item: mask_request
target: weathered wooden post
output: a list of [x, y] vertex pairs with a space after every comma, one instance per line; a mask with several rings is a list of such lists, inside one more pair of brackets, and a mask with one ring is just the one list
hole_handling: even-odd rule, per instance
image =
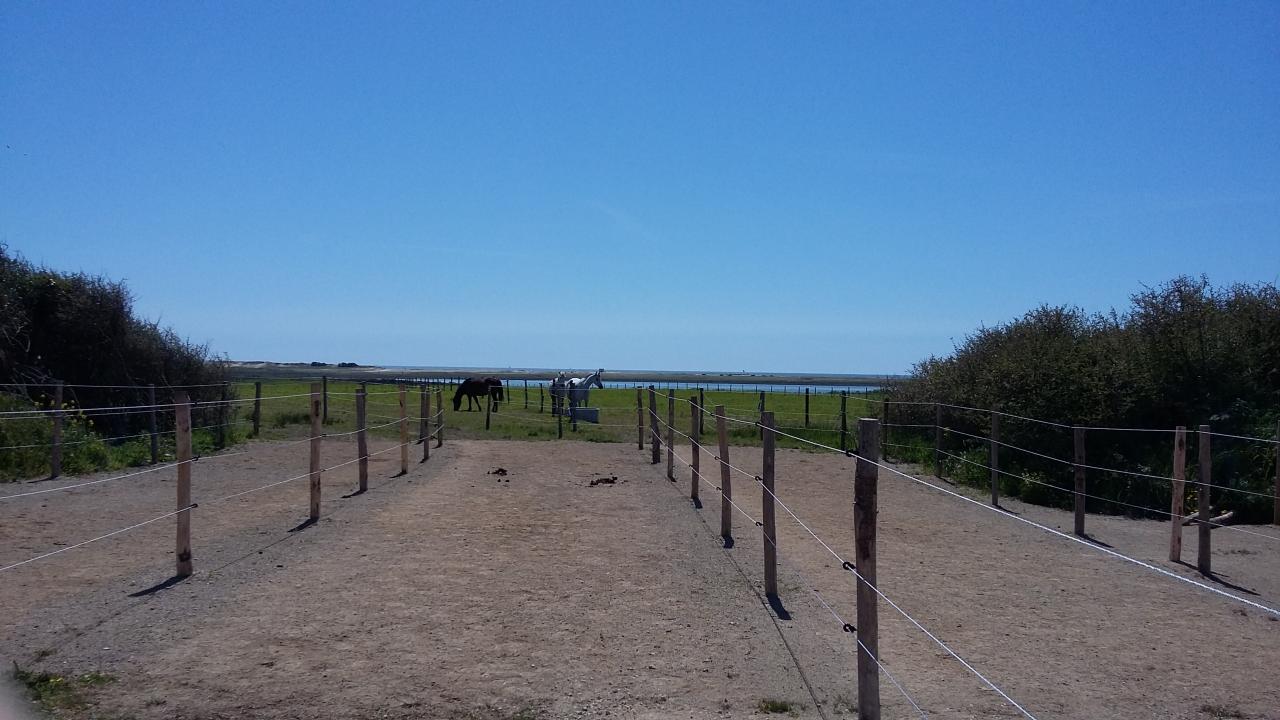
[[729, 462], [729, 448], [724, 405], [715, 405], [716, 427], [718, 436], [721, 483], [720, 491], [722, 496], [721, 511], [721, 531], [726, 545], [732, 544], [732, 483], [731, 470]]
[[424, 385], [422, 397], [422, 427], [423, 437], [422, 441], [423, 453], [421, 462], [426, 463], [429, 459], [430, 455], [431, 435], [430, 419], [432, 410], [431, 395]]
[[658, 417], [656, 405], [656, 392], [653, 385], [649, 385], [648, 390], [650, 426], [651, 464], [657, 464], [660, 462], [661, 444], [661, 440], [660, 431], [658, 427]]
[[1185, 490], [1186, 456], [1186, 427], [1181, 425], [1176, 428], [1174, 443], [1172, 467], [1173, 473], [1170, 516], [1171, 520], [1170, 560], [1174, 562], [1180, 562], [1182, 545]]
[[856, 634], [861, 651], [857, 654], [858, 696], [858, 717], [864, 720], [880, 720], [880, 706], [878, 664], [878, 616], [876, 531], [878, 509], [878, 473], [879, 421], [873, 418], [859, 419], [859, 452], [856, 464], [854, 489], [855, 565], [857, 575], [856, 608], [857, 617]]
[[1086, 462], [1085, 442], [1086, 436], [1084, 427], [1073, 427], [1074, 451], [1074, 531], [1077, 536], [1085, 537], [1086, 489], [1086, 470], [1084, 466]]
[[691, 441], [691, 483], [690, 496], [696, 505], [700, 507], [699, 496], [700, 460], [700, 434], [699, 430], [701, 410], [697, 403], [697, 396], [690, 396], [691, 418], [690, 431]]
[[674, 428], [675, 406], [675, 398], [672, 390], [668, 389], [667, 396], [667, 449], [666, 453], [667, 465], [667, 477], [671, 482], [675, 482], [674, 471]]
[[[173, 392], [175, 419], [175, 444], [177, 463], [176, 503], [175, 509], [180, 511], [191, 506], [192, 442], [190, 404], [188, 394], [183, 391]], [[189, 510], [176, 515], [175, 577], [186, 577], [192, 575], [193, 571], [190, 531], [191, 516]]]
[[328, 408], [328, 380], [327, 376], [322, 376], [322, 397], [323, 401], [322, 414], [322, 423], [327, 424], [329, 419]]
[[493, 388], [488, 388], [486, 393], [485, 416], [485, 429], [486, 431], [490, 430], [491, 424], [491, 413], [493, 406]]
[[699, 436], [705, 434], [705, 401], [704, 388], [700, 387], [698, 389], [698, 407], [700, 411], [699, 420]]
[[63, 382], [59, 380], [54, 386], [52, 423], [53, 421], [52, 434], [51, 457], [50, 462], [51, 468], [50, 479], [60, 478], [62, 467], [63, 443], [63, 425], [64, 421], [63, 402]]
[[1280, 422], [1278, 422], [1277, 427], [1275, 453], [1275, 477], [1273, 489], [1274, 497], [1273, 524], [1280, 525]]
[[443, 389], [437, 390], [437, 406], [439, 409], [439, 418], [436, 425], [436, 447], [439, 448], [443, 445], [444, 414], [445, 410], [443, 396]]
[[367, 392], [365, 383], [360, 383], [356, 393], [357, 451], [358, 455], [359, 489], [362, 493], [368, 490], [368, 460], [367, 429]]
[[571, 432], [577, 432], [578, 428], [577, 423], [577, 415], [576, 411], [578, 406], [578, 401], [572, 392], [568, 392], [568, 411], [569, 413]]
[[810, 388], [806, 387], [804, 389], [804, 426], [807, 430], [810, 426]]
[[255, 438], [259, 437], [260, 429], [261, 415], [262, 381], [255, 381], [255, 396], [253, 414], [253, 434]]
[[999, 446], [1000, 422], [998, 412], [991, 412], [990, 427], [989, 456], [991, 491], [991, 503], [993, 507], [999, 507]]
[[637, 427], [638, 449], [644, 450], [644, 432], [643, 409], [643, 398], [640, 386], [636, 386], [636, 407]]
[[887, 462], [889, 457], [887, 448], [891, 430], [890, 409], [890, 404], [887, 398], [888, 395], [886, 391], [882, 398], [882, 407], [881, 416], [884, 426], [880, 435], [880, 440], [879, 455]]
[[428, 389], [426, 385], [420, 385], [419, 430], [419, 435], [418, 442], [425, 445], [427, 441], [429, 432], [428, 423], [428, 412], [429, 408]]
[[943, 474], [941, 453], [942, 435], [942, 409], [941, 404], [934, 402], [935, 416], [935, 434], [934, 461], [935, 476], [943, 480]]
[[847, 455], [849, 454], [848, 445], [847, 410], [847, 392], [842, 391], [840, 402], [840, 449]]
[[524, 396], [524, 409], [527, 410], [529, 406], [529, 399], [528, 380], [524, 378], [523, 382]]
[[403, 384], [398, 384], [398, 396], [400, 417], [399, 418], [400, 441], [401, 475], [407, 474], [408, 470], [409, 444], [409, 437], [407, 407], [407, 387]]
[[764, 556], [764, 583], [766, 596], [774, 598], [778, 597], [777, 576], [777, 540], [775, 522], [775, 447], [774, 416], [773, 412], [762, 412], [761, 417], [761, 425], [764, 430], [762, 468], [762, 533]]
[[226, 431], [229, 424], [228, 410], [229, 406], [228, 402], [229, 398], [229, 383], [223, 382], [220, 391], [220, 400], [217, 413], [217, 431], [216, 435], [218, 448], [222, 449], [226, 447]]
[[1198, 462], [1199, 467], [1198, 478], [1198, 547], [1197, 568], [1203, 575], [1211, 575], [1211, 492], [1212, 460], [1210, 442], [1211, 438], [1209, 425], [1199, 425]]
[[158, 423], [156, 401], [155, 384], [150, 384], [148, 388], [149, 430], [151, 464], [155, 465], [158, 461]]
[[309, 519], [313, 522], [318, 521], [320, 516], [321, 498], [321, 469], [320, 465], [321, 453], [322, 423], [322, 387], [320, 383], [312, 383], [310, 399], [310, 418], [311, 422], [309, 479], [310, 491], [310, 506]]
[[544, 389], [542, 385], [538, 385], [539, 393], [539, 414], [544, 413], [545, 398], [544, 395]]

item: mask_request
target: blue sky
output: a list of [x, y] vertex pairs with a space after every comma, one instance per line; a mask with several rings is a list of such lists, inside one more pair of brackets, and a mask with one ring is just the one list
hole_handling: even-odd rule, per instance
[[944, 354], [967, 333], [1047, 302], [1103, 310], [1125, 303], [1130, 291], [1184, 274], [1207, 274], [1214, 283], [1275, 282], [1280, 265], [1280, 3], [531, 3], [41, 3], [13, 0], [0, 6], [0, 241], [38, 263], [127, 279], [141, 312], [233, 358], [398, 364], [860, 372], [901, 372], [929, 354]]

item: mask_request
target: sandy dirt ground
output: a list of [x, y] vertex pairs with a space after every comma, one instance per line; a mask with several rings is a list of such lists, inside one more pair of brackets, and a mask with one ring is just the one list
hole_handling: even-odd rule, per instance
[[[781, 609], [763, 602], [761, 529], [737, 513], [733, 548], [720, 543], [719, 496], [703, 484], [701, 510], [689, 503], [689, 470], [677, 460], [675, 484], [634, 445], [572, 442], [449, 442], [400, 478], [397, 451], [374, 457], [369, 492], [353, 496], [355, 465], [325, 473], [323, 519], [297, 531], [308, 507], [305, 478], [217, 503], [218, 498], [306, 472], [306, 444], [258, 443], [242, 454], [202, 458], [194, 467], [193, 543], [197, 575], [172, 585], [173, 518], [0, 574], [0, 661], [71, 676], [98, 671], [116, 680], [85, 691], [92, 704], [74, 715], [108, 718], [714, 718], [758, 715], [761, 700], [783, 701], [800, 718], [851, 716], [856, 702], [855, 645], [810, 588], [850, 623], [856, 617], [852, 576], [779, 508]], [[1280, 623], [1263, 613], [882, 472], [880, 484], [879, 569], [881, 590], [1038, 718], [1280, 718]], [[174, 507], [172, 469], [99, 485], [0, 503], [0, 567], [170, 511]], [[880, 603], [881, 649], [886, 668], [933, 718], [1021, 717], [1020, 713], [887, 605]], [[777, 494], [839, 554], [852, 559], [852, 461], [836, 455], [779, 451]], [[1272, 606], [1280, 602], [1280, 529], [1257, 527], [1267, 537], [1215, 530], [1215, 586]], [[1094, 539], [1184, 577], [1198, 577], [1194, 569], [1166, 561], [1169, 524], [1089, 516]], [[747, 516], [760, 518], [761, 492], [748, 476], [735, 476], [735, 499]], [[919, 716], [887, 678], [880, 678], [886, 719]], [[1070, 532], [1070, 514], [1012, 502], [1008, 510]], [[324, 466], [353, 458], [354, 442], [326, 440]], [[751, 474], [759, 471], [759, 448], [733, 448], [732, 461]], [[45, 483], [0, 488], [1, 494], [53, 487]], [[1186, 559], [1194, 559], [1194, 530], [1188, 530]]]

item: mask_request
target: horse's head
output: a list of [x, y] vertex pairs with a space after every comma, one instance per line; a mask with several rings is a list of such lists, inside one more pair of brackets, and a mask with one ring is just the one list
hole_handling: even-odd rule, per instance
[[605, 389], [601, 379], [601, 376], [603, 372], [603, 369], [599, 369], [593, 374], [591, 379], [593, 384], [600, 389]]

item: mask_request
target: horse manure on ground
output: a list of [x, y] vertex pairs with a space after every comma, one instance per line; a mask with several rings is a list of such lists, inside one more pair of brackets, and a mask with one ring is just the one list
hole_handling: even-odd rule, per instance
[[590, 486], [605, 485], [612, 485], [618, 482], [617, 476], [603, 477], [591, 480], [589, 484]]
[[509, 478], [503, 479], [508, 475], [508, 471], [504, 467], [499, 467], [495, 469], [490, 471], [485, 474], [498, 476], [498, 482], [509, 482]]

